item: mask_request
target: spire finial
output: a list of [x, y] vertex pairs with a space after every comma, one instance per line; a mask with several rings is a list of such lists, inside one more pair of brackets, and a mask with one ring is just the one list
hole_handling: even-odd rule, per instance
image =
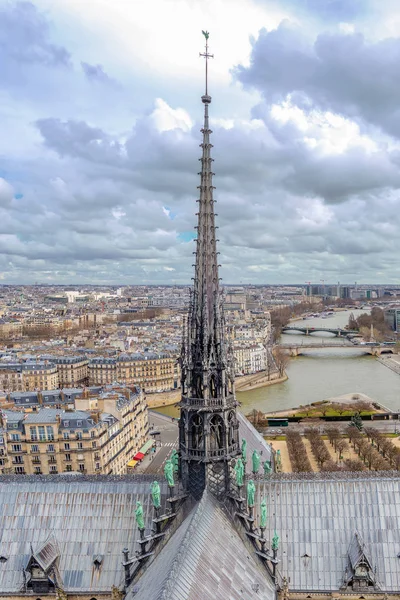
[[205, 52], [203, 53], [199, 53], [199, 57], [203, 57], [206, 59], [205, 76], [205, 96], [202, 97], [208, 97], [208, 59], [210, 58], [214, 58], [214, 54], [209, 54], [208, 49], [208, 44], [209, 32], [207, 31], [202, 30], [202, 34], [204, 35], [206, 41], [205, 48]]

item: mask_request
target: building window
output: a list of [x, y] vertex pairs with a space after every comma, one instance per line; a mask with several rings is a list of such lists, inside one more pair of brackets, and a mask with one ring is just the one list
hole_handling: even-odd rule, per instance
[[64, 469], [68, 472], [71, 472], [72, 470], [72, 465], [66, 465], [66, 469]]
[[57, 473], [57, 467], [55, 466], [50, 466], [50, 470], [49, 468], [50, 473]]
[[97, 445], [96, 441], [93, 441], [92, 443], [92, 447], [95, 448], [97, 447]]
[[69, 427], [69, 421], [64, 421], [64, 427]]
[[12, 451], [15, 452], [21, 452], [22, 450], [22, 445], [20, 444], [13, 444], [12, 447]]
[[41, 467], [34, 467], [34, 473], [37, 474], [41, 474]]
[[82, 439], [82, 432], [76, 432], [76, 439]]
[[84, 463], [80, 463], [79, 466], [79, 470], [82, 472], [86, 471], [85, 470], [85, 465]]
[[11, 433], [11, 437], [10, 435], [12, 441], [19, 441], [20, 437], [19, 434], [17, 434], [13, 433], [12, 435]]
[[23, 466], [17, 466], [19, 467], [15, 467], [15, 473], [18, 474], [25, 474], [25, 471]]
[[78, 442], [77, 444], [77, 448], [79, 449], [83, 449], [83, 444], [82, 442]]
[[51, 426], [47, 426], [46, 428], [47, 434], [47, 438], [49, 441], [54, 440], [54, 434], [53, 427]]
[[96, 432], [92, 431], [89, 433], [91, 434], [91, 438], [94, 438], [95, 437], [95, 433]]
[[67, 461], [71, 461], [71, 454], [67, 453], [66, 455], [65, 453], [65, 460]]
[[39, 446], [37, 444], [33, 444], [32, 446], [31, 444], [31, 453], [39, 453]]
[[47, 448], [47, 452], [51, 453], [55, 452], [55, 448], [54, 444], [48, 444]]
[[45, 427], [43, 426], [38, 426], [39, 440], [41, 441], [45, 441], [46, 437], [45, 436]]
[[64, 443], [64, 449], [66, 450], [70, 450], [70, 444], [68, 443]]
[[69, 432], [64, 432], [63, 434], [63, 438], [65, 439], [69, 439]]
[[36, 427], [30, 427], [30, 431], [31, 441], [37, 441], [38, 437], [37, 436], [37, 432]]

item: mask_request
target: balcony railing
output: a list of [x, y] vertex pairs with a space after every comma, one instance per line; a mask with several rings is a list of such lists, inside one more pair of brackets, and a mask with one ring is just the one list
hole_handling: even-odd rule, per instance
[[202, 398], [196, 398], [182, 397], [181, 403], [188, 406], [199, 406], [212, 408], [216, 407], [220, 408], [225, 406], [230, 407], [236, 405], [235, 397], [231, 396], [226, 397], [228, 398], [210, 398], [206, 399]]

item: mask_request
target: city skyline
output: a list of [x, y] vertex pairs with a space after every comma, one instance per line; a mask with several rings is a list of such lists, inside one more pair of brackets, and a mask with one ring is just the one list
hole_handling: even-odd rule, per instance
[[[390, 1], [382, 9], [376, 1], [322, 3], [297, 1], [275, 2], [246, 0], [229, 3], [230, 18], [228, 26], [225, 1], [197, 5], [184, 1], [142, 3], [140, 10], [121, 1], [118, 12], [110, 0], [102, 0], [100, 11], [89, 5], [76, 9], [72, 2], [37, 0], [33, 2], [7, 2], [0, 4], [1, 45], [6, 59], [0, 69], [3, 90], [0, 111], [3, 134], [0, 149], [1, 282], [9, 284], [169, 284], [189, 284], [192, 274], [193, 207], [197, 196], [198, 135], [201, 126], [197, 109], [202, 90], [202, 62], [198, 57], [202, 26], [212, 31], [212, 51], [216, 56], [210, 71], [210, 86], [214, 99], [210, 125], [213, 130], [221, 274], [224, 284], [281, 285], [288, 281], [320, 281], [392, 284], [400, 280], [397, 259], [400, 219], [398, 148], [396, 61], [400, 48], [396, 30], [398, 18]], [[154, 21], [155, 7], [161, 19]]]

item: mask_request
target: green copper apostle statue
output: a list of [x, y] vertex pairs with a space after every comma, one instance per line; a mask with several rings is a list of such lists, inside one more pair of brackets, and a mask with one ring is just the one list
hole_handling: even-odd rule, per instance
[[244, 467], [242, 459], [239, 457], [236, 461], [234, 469], [236, 478], [236, 483], [239, 487], [244, 485], [243, 484], [244, 472]]
[[242, 458], [243, 462], [246, 462], [247, 444], [247, 442], [243, 437], [242, 442], [241, 450], [242, 454]]
[[143, 514], [143, 509], [142, 505], [140, 501], [137, 501], [136, 504], [135, 516], [137, 525], [140, 530], [142, 530], [145, 528]]
[[264, 529], [266, 528], [267, 518], [267, 508], [265, 499], [263, 499], [260, 506], [261, 510], [260, 515], [260, 528]]
[[151, 492], [153, 505], [156, 509], [160, 508], [161, 504], [161, 495], [159, 483], [156, 481], [154, 481], [151, 486]]
[[272, 473], [271, 461], [266, 460], [263, 464], [264, 470], [264, 475], [268, 475]]
[[165, 464], [164, 470], [164, 474], [170, 488], [174, 486], [174, 466], [171, 460], [169, 459], [168, 459]]
[[276, 531], [275, 531], [274, 535], [272, 539], [272, 549], [276, 551], [278, 550], [279, 544], [279, 537]]
[[260, 465], [260, 457], [256, 450], [254, 450], [252, 456], [252, 469], [253, 473], [257, 473], [259, 469]]
[[249, 480], [248, 484], [247, 485], [247, 503], [249, 507], [254, 507], [255, 499], [255, 492], [256, 490], [255, 485], [253, 480]]
[[179, 469], [178, 462], [179, 464], [179, 458], [178, 453], [176, 449], [174, 449], [171, 454], [171, 455], [170, 459], [173, 465], [174, 469], [174, 473], [177, 474]]

